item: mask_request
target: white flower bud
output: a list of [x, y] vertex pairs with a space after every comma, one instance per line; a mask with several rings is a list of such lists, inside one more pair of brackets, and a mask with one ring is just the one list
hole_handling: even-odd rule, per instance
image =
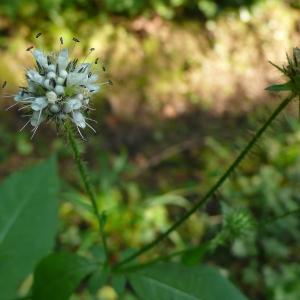
[[51, 86], [50, 84], [50, 80], [48, 79], [47, 78], [44, 82], [44, 87], [49, 90], [52, 90], [53, 88], [52, 84]]
[[63, 95], [64, 93], [64, 87], [60, 85], [58, 85], [54, 88], [54, 92], [55, 91], [57, 95]]
[[48, 65], [47, 69], [49, 70], [47, 71], [51, 71], [54, 72], [56, 68], [55, 65], [51, 64], [52, 65]]
[[49, 92], [47, 92], [46, 95], [47, 99], [49, 103], [55, 103], [57, 100], [57, 96], [55, 92], [51, 91]]
[[56, 104], [51, 104], [49, 108], [50, 112], [54, 113], [58, 113], [60, 111], [60, 107]]
[[55, 73], [51, 71], [52, 72], [48, 72], [47, 74], [47, 78], [51, 79], [52, 78], [56, 78], [56, 74]]
[[59, 76], [63, 78], [66, 78], [68, 76], [68, 72], [66, 70], [62, 70], [59, 72]]
[[64, 83], [65, 79], [61, 77], [59, 77], [56, 79], [56, 83], [60, 85], [62, 85]]

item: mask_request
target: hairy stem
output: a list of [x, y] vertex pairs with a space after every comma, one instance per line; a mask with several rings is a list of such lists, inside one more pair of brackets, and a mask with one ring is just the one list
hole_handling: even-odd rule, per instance
[[255, 134], [245, 147], [225, 172], [219, 179], [203, 197], [188, 211], [177, 221], [167, 230], [151, 242], [140, 249], [117, 264], [114, 269], [116, 269], [125, 264], [140, 256], [146, 252], [150, 250], [167, 237], [190, 217], [194, 213], [209, 200], [214, 193], [219, 189], [226, 180], [239, 165], [249, 152], [261, 136], [266, 130], [273, 121], [280, 113], [289, 103], [294, 97], [294, 95], [291, 95], [281, 102], [271, 115], [262, 126]]
[[105, 217], [104, 213], [100, 213], [97, 204], [96, 199], [91, 182], [90, 182], [87, 170], [83, 161], [81, 157], [76, 138], [74, 134], [73, 129], [70, 124], [66, 124], [65, 128], [67, 132], [69, 142], [73, 151], [74, 157], [78, 170], [86, 191], [90, 200], [95, 215], [98, 221], [100, 233], [104, 250], [106, 261], [107, 264], [109, 262], [108, 247], [107, 249], [106, 237], [104, 229]]

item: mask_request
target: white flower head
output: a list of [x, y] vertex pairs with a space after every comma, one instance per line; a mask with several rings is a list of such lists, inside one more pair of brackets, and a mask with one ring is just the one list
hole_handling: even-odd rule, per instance
[[[48, 120], [54, 121], [58, 126], [70, 119], [76, 127], [82, 137], [80, 129], [88, 127], [94, 131], [93, 127], [86, 121], [91, 119], [86, 117], [91, 108], [89, 104], [92, 96], [100, 90], [101, 85], [106, 84], [111, 84], [111, 81], [99, 83], [98, 76], [93, 70], [98, 66], [98, 58], [92, 63], [85, 62], [90, 53], [96, 49], [91, 48], [89, 53], [81, 63], [78, 58], [70, 59], [68, 49], [64, 48], [57, 52], [48, 53], [30, 46], [26, 51], [31, 51], [36, 63], [35, 69], [30, 69], [26, 71], [27, 86], [23, 87], [14, 97], [16, 104], [26, 104], [21, 109], [26, 109], [29, 113], [29, 120], [22, 129], [29, 123], [33, 126], [33, 137], [42, 122]], [[75, 44], [79, 42], [77, 38], [73, 38]], [[61, 47], [64, 40], [60, 37]], [[35, 37], [40, 37], [40, 33]]]

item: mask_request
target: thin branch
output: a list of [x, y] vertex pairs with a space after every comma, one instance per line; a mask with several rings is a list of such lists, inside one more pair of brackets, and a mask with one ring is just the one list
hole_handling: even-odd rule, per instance
[[[131, 265], [129, 267], [121, 268], [116, 269], [117, 273], [125, 273], [136, 270], [141, 269], [159, 262], [168, 260], [177, 256], [180, 256], [196, 250], [200, 249], [203, 251], [203, 255], [205, 255], [211, 249], [210, 246], [212, 240], [207, 242], [202, 245], [190, 248], [190, 247], [179, 250], [166, 255], [160, 256], [149, 261], [145, 263], [143, 263]], [[300, 207], [297, 208], [286, 212], [280, 215], [274, 217], [266, 221], [261, 222], [256, 225], [256, 229], [257, 228], [259, 232], [264, 230], [269, 226], [276, 222], [292, 215], [299, 214], [300, 214]]]
[[300, 213], [300, 207], [297, 208], [293, 210], [288, 211], [280, 215], [276, 216], [275, 217], [268, 220], [260, 223], [258, 224], [258, 228], [264, 229], [265, 227], [278, 221], [282, 219], [290, 216], [296, 214]]
[[115, 269], [120, 267], [145, 253], [150, 250], [158, 244], [163, 240], [169, 236], [169, 234], [175, 230], [181, 225], [194, 213], [201, 207], [208, 202], [211, 197], [222, 185], [226, 180], [235, 170], [246, 156], [258, 140], [266, 130], [269, 126], [280, 113], [290, 102], [294, 97], [294, 93], [280, 103], [279, 105], [263, 125], [256, 133], [253, 137], [225, 172], [219, 179], [212, 187], [202, 199], [201, 199], [188, 211], [177, 221], [167, 230], [151, 242], [147, 244], [143, 247], [117, 264], [116, 263]]

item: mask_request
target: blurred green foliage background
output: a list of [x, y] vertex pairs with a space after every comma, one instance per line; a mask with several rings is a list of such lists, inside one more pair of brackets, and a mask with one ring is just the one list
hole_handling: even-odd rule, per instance
[[[218, 177], [258, 126], [279, 99], [263, 91], [268, 84], [282, 79], [268, 63], [268, 59], [280, 64], [291, 47], [299, 46], [300, 28], [300, 4], [298, 0], [123, 0], [39, 0], [1, 0], [0, 8], [0, 81], [8, 80], [8, 91], [14, 93], [22, 83], [24, 68], [33, 64], [29, 53], [24, 50], [32, 44], [48, 49], [59, 48], [59, 37], [63, 36], [67, 45], [75, 35], [82, 41], [74, 50], [75, 55], [83, 55], [89, 47], [96, 47], [95, 55], [100, 57], [107, 70], [102, 77], [112, 79], [114, 85], [103, 90], [95, 101], [92, 117], [98, 120], [97, 135], [88, 134], [89, 141], [82, 144], [97, 192], [98, 199], [108, 215], [109, 246], [115, 254], [114, 260], [150, 241], [159, 233], [168, 228]], [[169, 250], [198, 245], [211, 238], [221, 225], [224, 203], [227, 208], [247, 210], [258, 221], [273, 218], [299, 206], [300, 152], [300, 124], [295, 120], [296, 106], [292, 107], [263, 140], [237, 172], [202, 211], [198, 212], [164, 243], [147, 257], [154, 257]], [[251, 299], [297, 300], [300, 296], [300, 258], [299, 215], [291, 215], [218, 249], [209, 259], [210, 263], [220, 265]], [[71, 155], [62, 137], [57, 136], [54, 128], [45, 125], [32, 141], [29, 130], [18, 132], [24, 122], [17, 110], [8, 113], [3, 110], [12, 101], [2, 98], [0, 116], [0, 177], [3, 178], [12, 172], [48, 156], [55, 151], [59, 153], [63, 186], [60, 211], [61, 221], [56, 247], [93, 255], [88, 249], [99, 240], [96, 223], [72, 162]], [[134, 299], [132, 295], [125, 295], [120, 298], [111, 287], [107, 286], [98, 291], [98, 300]], [[93, 299], [87, 292], [79, 293], [74, 299]], [[26, 291], [29, 282], [25, 282], [20, 294]], [[39, 40], [34, 39], [37, 32], [44, 33]]]

